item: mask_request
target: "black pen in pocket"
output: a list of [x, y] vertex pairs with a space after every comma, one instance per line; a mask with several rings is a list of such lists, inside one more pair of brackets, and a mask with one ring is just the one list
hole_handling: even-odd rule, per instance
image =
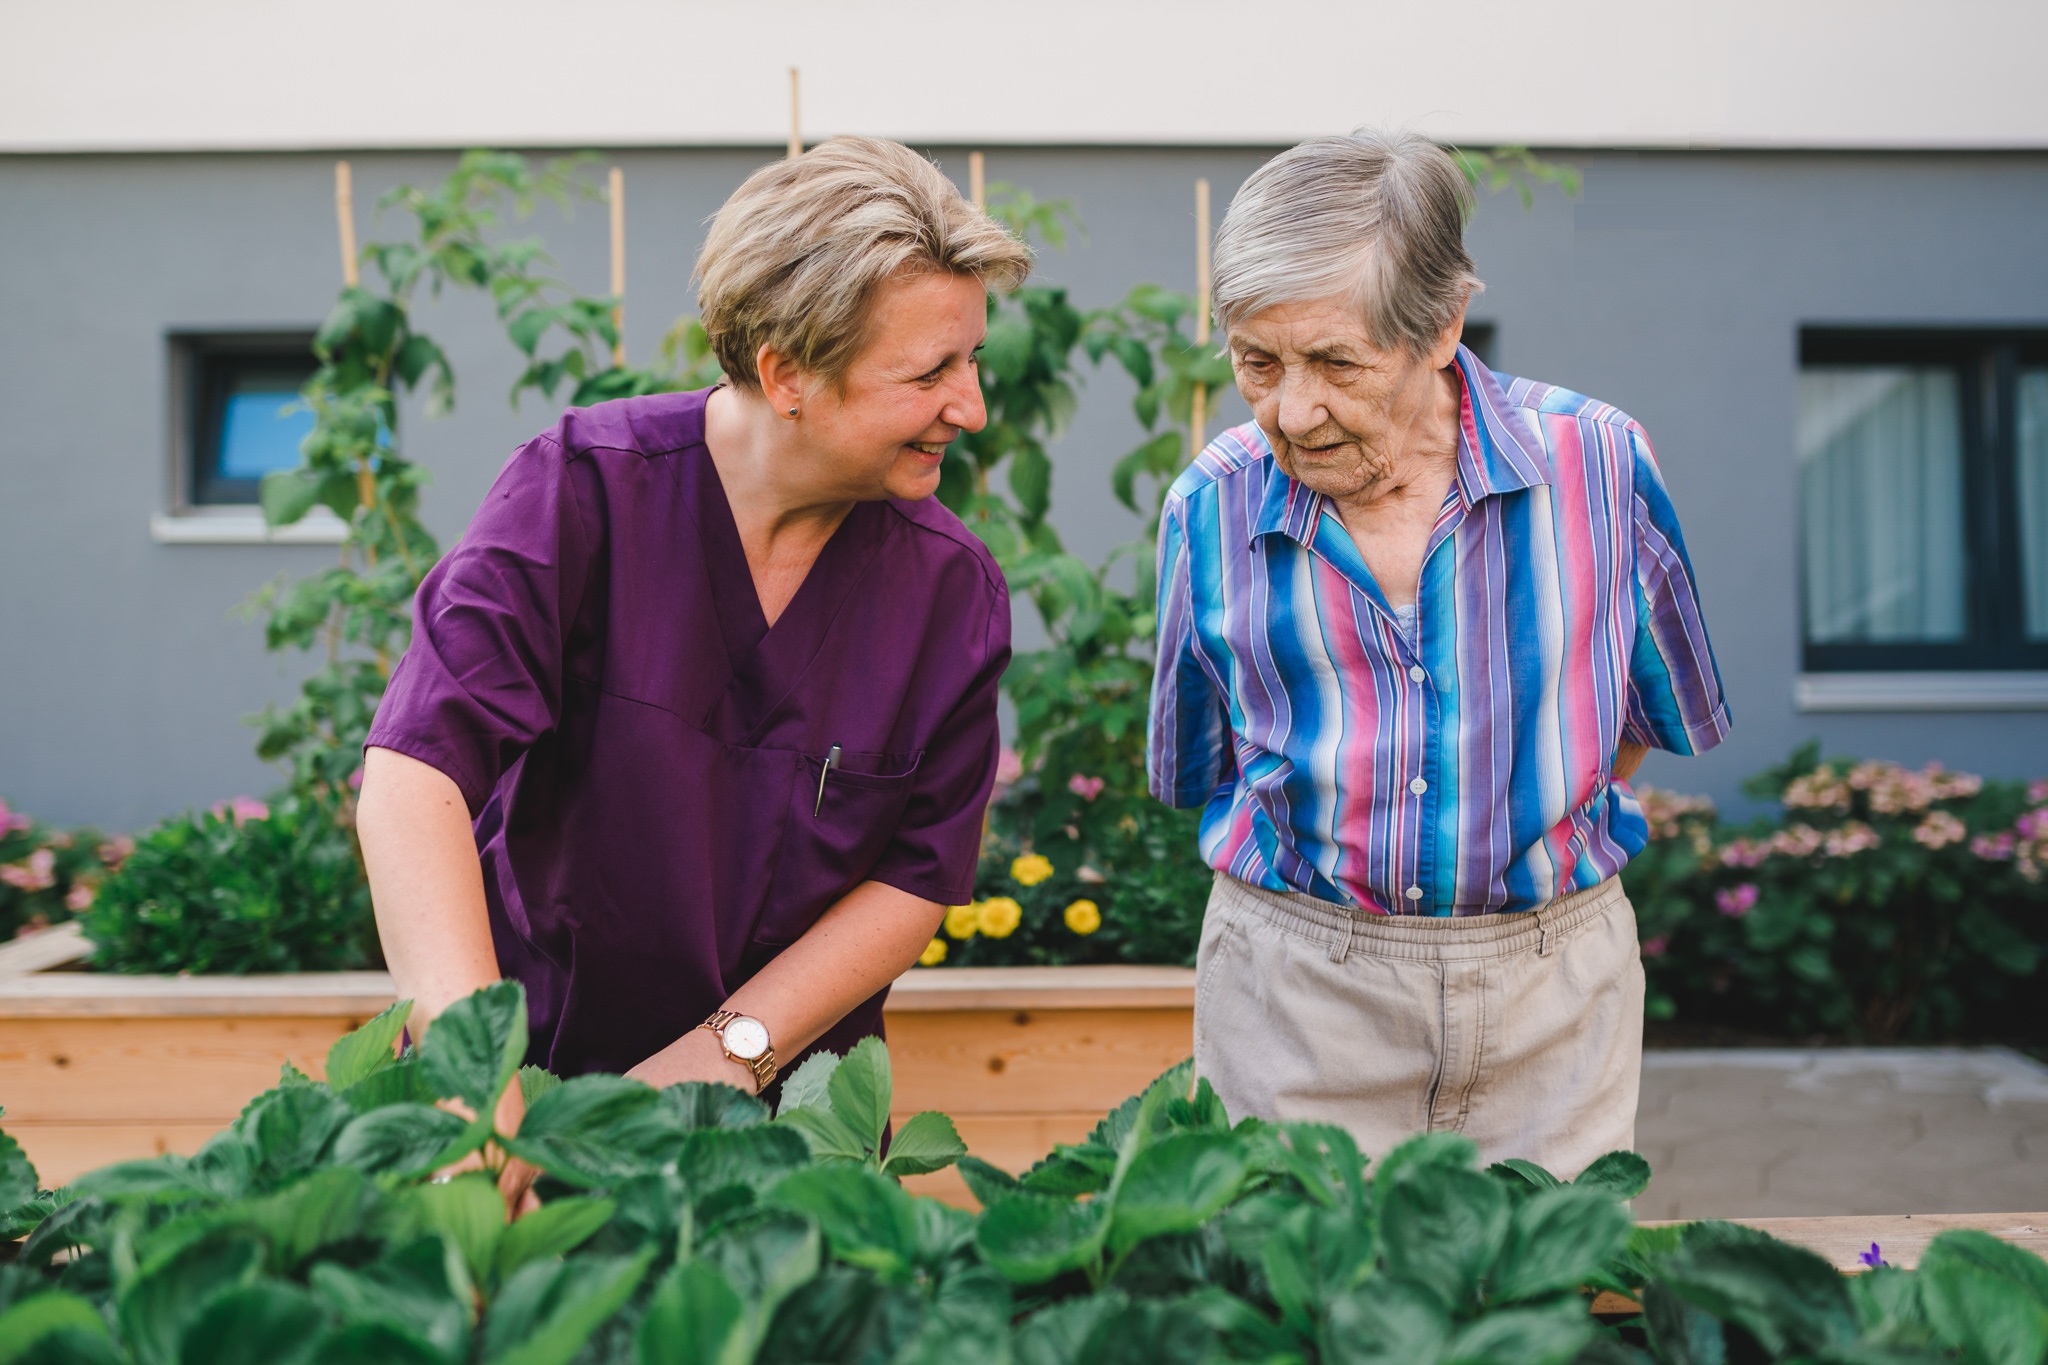
[[831, 771], [839, 766], [842, 750], [840, 745], [835, 743], [831, 747], [821, 766], [821, 771], [814, 811], [814, 819], [820, 814], [827, 780]]

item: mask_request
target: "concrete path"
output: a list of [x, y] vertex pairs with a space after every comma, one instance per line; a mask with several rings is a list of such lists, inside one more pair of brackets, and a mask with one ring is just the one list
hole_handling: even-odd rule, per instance
[[1996, 1049], [1771, 1049], [1660, 1051], [1646, 1054], [1636, 1142], [1656, 1174], [1634, 1210], [1643, 1219], [2029, 1211], [2048, 1208], [2048, 1069], [2017, 1053]]

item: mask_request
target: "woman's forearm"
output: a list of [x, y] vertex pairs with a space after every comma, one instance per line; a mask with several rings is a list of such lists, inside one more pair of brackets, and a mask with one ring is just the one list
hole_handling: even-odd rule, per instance
[[415, 1001], [409, 1026], [416, 1038], [447, 1005], [500, 978], [488, 920], [480, 865], [466, 804], [454, 781], [434, 767], [395, 751], [373, 747], [367, 750], [357, 823], [381, 943], [400, 997]]
[[[728, 998], [724, 1008], [760, 1019], [767, 1026], [777, 1058], [787, 1061], [815, 1041], [850, 1011], [912, 967], [938, 928], [945, 908], [879, 882], [869, 880], [830, 906], [813, 926]], [[659, 1086], [685, 1080], [720, 1080], [752, 1090], [752, 1074], [742, 1065], [725, 1059], [717, 1039], [707, 1031], [694, 1029], [630, 1073]]]

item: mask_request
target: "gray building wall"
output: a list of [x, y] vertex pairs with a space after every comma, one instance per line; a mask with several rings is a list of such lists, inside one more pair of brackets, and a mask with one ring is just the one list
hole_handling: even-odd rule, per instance
[[[260, 627], [236, 609], [259, 583], [331, 563], [331, 547], [155, 544], [148, 522], [167, 503], [169, 331], [312, 327], [338, 286], [329, 157], [312, 155], [0, 156], [0, 773], [0, 796], [45, 820], [137, 829], [173, 810], [272, 787], [277, 775], [253, 757], [245, 715], [292, 694], [298, 667], [263, 652]], [[1812, 736], [1832, 750], [2013, 776], [2048, 771], [2048, 713], [1805, 715], [1792, 702], [1799, 647], [1793, 439], [1797, 332], [1803, 323], [2048, 325], [2048, 155], [1711, 153], [1569, 154], [1587, 173], [1578, 201], [1545, 190], [1526, 211], [1510, 193], [1484, 201], [1470, 237], [1487, 288], [1471, 315], [1496, 327], [1496, 366], [1569, 386], [1622, 406], [1648, 426], [1685, 525], [1738, 726], [1726, 746], [1696, 761], [1652, 756], [1647, 780], [1738, 804], [1736, 783]], [[1087, 236], [1043, 257], [1039, 278], [1068, 286], [1082, 305], [1107, 304], [1140, 280], [1193, 288], [1193, 178], [1212, 179], [1218, 208], [1267, 151], [1049, 148], [992, 152], [988, 176], [1075, 201]], [[508, 452], [553, 417], [544, 402], [510, 410], [504, 397], [517, 368], [483, 298], [457, 294], [424, 308], [420, 324], [448, 348], [461, 384], [457, 414], [439, 422], [404, 413], [402, 444], [434, 473], [425, 515], [445, 545], [456, 537]], [[629, 350], [642, 357], [692, 300], [687, 278], [707, 218], [764, 151], [627, 152]], [[1106, 494], [1108, 464], [1138, 439], [1126, 382], [1107, 371], [1090, 379], [1074, 429], [1057, 448], [1053, 518], [1075, 550], [1097, 557], [1137, 527]], [[588, 204], [570, 221], [547, 209], [534, 220], [568, 278], [595, 294], [607, 280], [605, 210]], [[362, 237], [396, 232], [367, 208], [391, 184], [438, 180], [453, 155], [369, 154], [354, 157]], [[941, 163], [964, 180], [965, 150], [937, 148]], [[1021, 607], [1019, 643], [1034, 637]]]

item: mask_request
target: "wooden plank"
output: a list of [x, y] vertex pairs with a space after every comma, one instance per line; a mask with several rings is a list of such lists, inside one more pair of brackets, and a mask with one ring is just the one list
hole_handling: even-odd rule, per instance
[[[252, 1015], [275, 1012], [282, 1003], [295, 1015], [376, 1013], [396, 997], [388, 972], [264, 974], [236, 977], [97, 974], [27, 975], [0, 981], [0, 1018], [129, 1016], [140, 1017]], [[914, 969], [897, 982], [888, 1007], [890, 1015], [969, 1009], [1193, 1008], [1193, 971], [1184, 968], [1102, 965], [1077, 967]]]
[[148, 1158], [171, 1152], [189, 1156], [235, 1117], [201, 1121], [78, 1123], [17, 1122], [11, 1112], [0, 1124], [20, 1143], [33, 1165], [43, 1188], [54, 1188], [66, 1184], [88, 1171], [120, 1161]]
[[10, 1131], [17, 1121], [168, 1121], [231, 1120], [251, 1097], [276, 1084], [281, 1064], [288, 1058], [314, 1077], [324, 1076], [325, 1053], [334, 1040], [370, 1016], [348, 1016], [119, 1019], [115, 1018], [33, 1018], [10, 1021], [0, 1032], [0, 1102], [8, 1111], [3, 1123]]
[[890, 1018], [887, 1030], [895, 1082], [894, 1106], [909, 1111], [936, 1109], [950, 1114], [1106, 1112], [1192, 1053], [1192, 1012], [1178, 1009], [918, 1012]]
[[74, 921], [29, 933], [0, 945], [0, 982], [80, 961], [90, 956], [94, 945], [83, 936], [81, 926]]
[[363, 1021], [390, 1004], [395, 997], [390, 975], [380, 972], [341, 972], [212, 977], [183, 977], [105, 973], [39, 974], [0, 982], [0, 1019], [91, 1019], [260, 1016], [323, 1017]]
[[1126, 965], [1088, 965], [1063, 967], [994, 967], [912, 970], [896, 982], [887, 1007], [890, 1014], [971, 1009], [1010, 1009], [1193, 1008], [1195, 972], [1188, 968]]

